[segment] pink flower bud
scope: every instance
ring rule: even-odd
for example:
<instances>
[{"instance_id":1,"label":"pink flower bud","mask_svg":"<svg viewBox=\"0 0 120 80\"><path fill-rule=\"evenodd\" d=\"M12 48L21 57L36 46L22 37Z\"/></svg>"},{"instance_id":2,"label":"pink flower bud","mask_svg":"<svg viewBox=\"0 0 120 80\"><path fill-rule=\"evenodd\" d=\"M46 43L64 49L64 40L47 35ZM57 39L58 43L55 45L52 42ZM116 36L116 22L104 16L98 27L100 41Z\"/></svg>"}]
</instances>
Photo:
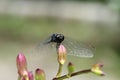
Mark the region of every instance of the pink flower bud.
<instances>
[{"instance_id":1,"label":"pink flower bud","mask_svg":"<svg viewBox=\"0 0 120 80\"><path fill-rule=\"evenodd\" d=\"M58 49L58 61L60 64L64 64L66 60L66 47L65 49L64 45L61 44Z\"/></svg>"},{"instance_id":2,"label":"pink flower bud","mask_svg":"<svg viewBox=\"0 0 120 80\"><path fill-rule=\"evenodd\" d=\"M16 61L18 72L20 76L23 76L28 74L27 71L28 73L27 68L27 64L25 56L21 53L19 53L16 59Z\"/></svg>"},{"instance_id":3,"label":"pink flower bud","mask_svg":"<svg viewBox=\"0 0 120 80\"><path fill-rule=\"evenodd\" d=\"M28 72L28 74L29 80L34 80L33 73L32 72Z\"/></svg>"}]
</instances>

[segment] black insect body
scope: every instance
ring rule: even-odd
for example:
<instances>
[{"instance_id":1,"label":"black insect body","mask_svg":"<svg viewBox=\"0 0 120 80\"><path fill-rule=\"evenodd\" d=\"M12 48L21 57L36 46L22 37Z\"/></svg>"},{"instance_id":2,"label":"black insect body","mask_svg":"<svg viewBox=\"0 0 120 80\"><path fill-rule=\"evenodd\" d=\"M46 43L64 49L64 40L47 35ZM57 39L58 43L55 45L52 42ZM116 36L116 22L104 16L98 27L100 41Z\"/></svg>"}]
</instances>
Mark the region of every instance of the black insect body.
<instances>
[{"instance_id":1,"label":"black insect body","mask_svg":"<svg viewBox=\"0 0 120 80\"><path fill-rule=\"evenodd\" d=\"M60 44L61 44L64 39L64 35L62 34L54 34L51 36L51 40L47 43L54 42L56 43L56 48L58 48Z\"/></svg>"}]
</instances>

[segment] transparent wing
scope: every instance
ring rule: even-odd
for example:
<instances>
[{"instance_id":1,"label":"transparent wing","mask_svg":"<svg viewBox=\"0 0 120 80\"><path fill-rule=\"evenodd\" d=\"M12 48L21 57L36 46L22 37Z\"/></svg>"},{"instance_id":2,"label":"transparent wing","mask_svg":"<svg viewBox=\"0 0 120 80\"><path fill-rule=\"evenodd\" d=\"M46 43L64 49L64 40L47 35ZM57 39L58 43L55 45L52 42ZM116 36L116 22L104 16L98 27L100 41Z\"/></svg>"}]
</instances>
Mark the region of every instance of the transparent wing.
<instances>
[{"instance_id":1,"label":"transparent wing","mask_svg":"<svg viewBox=\"0 0 120 80\"><path fill-rule=\"evenodd\" d=\"M35 52L38 53L42 54L55 53L56 49L56 43L50 42L49 44L50 39L51 41L51 36L49 36L49 37L41 41L40 42L35 48Z\"/></svg>"},{"instance_id":2,"label":"transparent wing","mask_svg":"<svg viewBox=\"0 0 120 80\"><path fill-rule=\"evenodd\" d=\"M84 44L84 43L77 42L76 40L73 40L67 37L66 36L64 42L63 40L63 44L67 49L67 54L70 55L81 57L88 57L89 58L94 56L93 51L94 53L94 48L92 46Z\"/></svg>"}]
</instances>

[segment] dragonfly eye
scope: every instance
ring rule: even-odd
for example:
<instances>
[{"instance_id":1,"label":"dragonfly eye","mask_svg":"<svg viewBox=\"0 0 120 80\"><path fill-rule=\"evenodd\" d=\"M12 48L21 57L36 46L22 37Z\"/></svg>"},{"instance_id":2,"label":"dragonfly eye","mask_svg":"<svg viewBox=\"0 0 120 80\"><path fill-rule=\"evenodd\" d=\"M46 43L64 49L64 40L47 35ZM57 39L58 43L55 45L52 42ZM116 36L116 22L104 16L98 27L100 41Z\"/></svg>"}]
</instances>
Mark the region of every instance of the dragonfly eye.
<instances>
[{"instance_id":1,"label":"dragonfly eye","mask_svg":"<svg viewBox=\"0 0 120 80\"><path fill-rule=\"evenodd\" d=\"M64 40L64 35L60 34L59 38Z\"/></svg>"}]
</instances>

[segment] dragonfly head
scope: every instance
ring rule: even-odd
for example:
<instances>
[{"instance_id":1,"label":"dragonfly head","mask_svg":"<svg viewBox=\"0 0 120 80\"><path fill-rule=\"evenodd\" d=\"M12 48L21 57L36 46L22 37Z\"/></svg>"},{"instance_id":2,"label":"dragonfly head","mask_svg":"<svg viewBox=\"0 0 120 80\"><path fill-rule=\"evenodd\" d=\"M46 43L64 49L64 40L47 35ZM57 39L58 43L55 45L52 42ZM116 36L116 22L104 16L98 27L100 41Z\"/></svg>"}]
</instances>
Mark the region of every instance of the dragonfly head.
<instances>
[{"instance_id":1,"label":"dragonfly head","mask_svg":"<svg viewBox=\"0 0 120 80\"><path fill-rule=\"evenodd\" d=\"M56 34L58 33L54 34L51 36L51 42L61 43L64 39L64 35L62 34Z\"/></svg>"}]
</instances>

